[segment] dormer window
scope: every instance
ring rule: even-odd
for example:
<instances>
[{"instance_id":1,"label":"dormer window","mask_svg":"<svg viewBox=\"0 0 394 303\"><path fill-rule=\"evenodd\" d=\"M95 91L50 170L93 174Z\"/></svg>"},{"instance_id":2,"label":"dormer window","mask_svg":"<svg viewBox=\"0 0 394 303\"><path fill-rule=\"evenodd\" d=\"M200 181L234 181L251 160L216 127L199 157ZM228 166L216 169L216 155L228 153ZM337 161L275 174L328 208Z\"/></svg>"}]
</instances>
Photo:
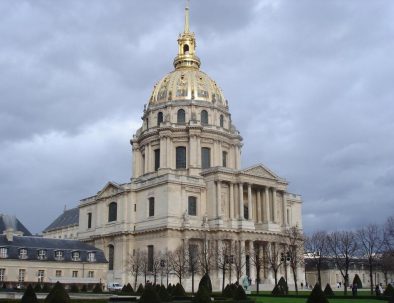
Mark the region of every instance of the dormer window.
<instances>
[{"instance_id":1,"label":"dormer window","mask_svg":"<svg viewBox=\"0 0 394 303\"><path fill-rule=\"evenodd\" d=\"M95 262L96 260L96 253L94 252L88 252L88 256L87 261L90 262Z\"/></svg>"},{"instance_id":2,"label":"dormer window","mask_svg":"<svg viewBox=\"0 0 394 303\"><path fill-rule=\"evenodd\" d=\"M58 251L55 251L55 260L60 261L64 260L64 252L60 250L56 250Z\"/></svg>"},{"instance_id":3,"label":"dormer window","mask_svg":"<svg viewBox=\"0 0 394 303\"><path fill-rule=\"evenodd\" d=\"M80 253L79 251L76 251L72 252L72 261L80 261Z\"/></svg>"},{"instance_id":4,"label":"dormer window","mask_svg":"<svg viewBox=\"0 0 394 303\"><path fill-rule=\"evenodd\" d=\"M7 258L8 256L8 249L4 247L0 247L0 258Z\"/></svg>"},{"instance_id":5,"label":"dormer window","mask_svg":"<svg viewBox=\"0 0 394 303\"><path fill-rule=\"evenodd\" d=\"M27 249L23 248L22 248L20 249L19 250L19 258L22 259L27 259L28 255L27 257Z\"/></svg>"},{"instance_id":6,"label":"dormer window","mask_svg":"<svg viewBox=\"0 0 394 303\"><path fill-rule=\"evenodd\" d=\"M43 249L39 249L41 250L38 250L37 257L39 260L45 260L47 257L47 251Z\"/></svg>"}]
</instances>

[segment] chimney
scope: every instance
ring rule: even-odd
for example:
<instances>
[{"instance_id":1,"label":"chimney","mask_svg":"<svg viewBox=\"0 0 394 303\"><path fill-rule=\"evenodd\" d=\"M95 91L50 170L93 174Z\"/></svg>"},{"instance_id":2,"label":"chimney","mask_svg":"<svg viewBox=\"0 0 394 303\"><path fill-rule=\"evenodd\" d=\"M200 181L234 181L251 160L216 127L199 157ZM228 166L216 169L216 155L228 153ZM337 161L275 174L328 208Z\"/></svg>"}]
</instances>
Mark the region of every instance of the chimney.
<instances>
[{"instance_id":1,"label":"chimney","mask_svg":"<svg viewBox=\"0 0 394 303\"><path fill-rule=\"evenodd\" d=\"M6 235L6 239L10 242L14 241L13 240L14 233L14 229L13 228L9 228L3 233Z\"/></svg>"}]
</instances>

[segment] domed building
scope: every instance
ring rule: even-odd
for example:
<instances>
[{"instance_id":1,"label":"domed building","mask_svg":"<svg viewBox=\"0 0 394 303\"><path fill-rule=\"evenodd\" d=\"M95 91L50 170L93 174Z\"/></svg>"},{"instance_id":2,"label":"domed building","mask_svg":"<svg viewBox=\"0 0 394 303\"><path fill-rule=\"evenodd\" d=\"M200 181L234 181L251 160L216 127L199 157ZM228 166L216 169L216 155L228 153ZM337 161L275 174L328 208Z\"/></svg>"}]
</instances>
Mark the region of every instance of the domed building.
<instances>
[{"instance_id":1,"label":"domed building","mask_svg":"<svg viewBox=\"0 0 394 303\"><path fill-rule=\"evenodd\" d=\"M286 230L293 225L302 228L301 209L301 197L287 192L288 182L261 164L241 169L242 138L232 121L228 103L218 84L200 69L200 59L196 56L196 37L189 29L189 9L185 8L185 29L178 39L178 53L174 60L174 70L163 77L154 87L142 117L143 123L131 139L132 151L132 181L124 184L109 183L95 195L80 201L79 210L78 238L103 250L109 262L107 280L124 284L130 282L133 286L147 280L166 283L176 283L181 279L184 288L190 290L205 270L209 272L215 289L221 289L224 280L226 284L246 276L255 284L257 280L271 288L274 281L274 275L268 264L268 256L274 251L279 251L286 242ZM260 272L256 273L255 249L263 256ZM283 265L277 275L285 275ZM298 277L303 281L302 268Z\"/></svg>"}]
</instances>

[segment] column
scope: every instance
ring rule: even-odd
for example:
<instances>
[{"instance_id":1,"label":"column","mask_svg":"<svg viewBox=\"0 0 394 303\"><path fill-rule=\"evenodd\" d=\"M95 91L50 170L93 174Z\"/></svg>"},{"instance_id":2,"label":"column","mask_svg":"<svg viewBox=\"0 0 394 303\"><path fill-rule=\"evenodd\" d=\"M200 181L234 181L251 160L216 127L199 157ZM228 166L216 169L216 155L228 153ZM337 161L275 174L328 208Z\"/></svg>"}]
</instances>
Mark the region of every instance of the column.
<instances>
[{"instance_id":1,"label":"column","mask_svg":"<svg viewBox=\"0 0 394 303\"><path fill-rule=\"evenodd\" d=\"M269 194L268 187L265 187L264 192L264 198L266 209L265 208L266 217L266 221L267 223L271 221L270 207Z\"/></svg>"},{"instance_id":2,"label":"column","mask_svg":"<svg viewBox=\"0 0 394 303\"><path fill-rule=\"evenodd\" d=\"M229 217L230 219L234 219L234 189L234 185L235 184L231 183L229 185Z\"/></svg>"},{"instance_id":3,"label":"column","mask_svg":"<svg viewBox=\"0 0 394 303\"><path fill-rule=\"evenodd\" d=\"M261 191L259 188L256 192L257 198L257 219L258 223L262 223L262 217L261 208L262 210L261 203L262 203L261 198Z\"/></svg>"},{"instance_id":4,"label":"column","mask_svg":"<svg viewBox=\"0 0 394 303\"><path fill-rule=\"evenodd\" d=\"M273 212L273 221L274 223L278 223L278 220L276 211L277 207L276 202L277 204L276 197L276 190L274 187L272 190L272 198L273 196L272 200L273 204L272 202Z\"/></svg>"},{"instance_id":5,"label":"column","mask_svg":"<svg viewBox=\"0 0 394 303\"><path fill-rule=\"evenodd\" d=\"M160 168L167 168L167 150L166 152L167 146L166 137L161 137L160 140Z\"/></svg>"},{"instance_id":6,"label":"column","mask_svg":"<svg viewBox=\"0 0 394 303\"><path fill-rule=\"evenodd\" d=\"M144 156L144 168L143 172L144 174L148 172L149 170L149 166L148 162L149 156L149 145L145 145Z\"/></svg>"},{"instance_id":7,"label":"column","mask_svg":"<svg viewBox=\"0 0 394 303\"><path fill-rule=\"evenodd\" d=\"M221 181L218 180L216 183L216 211L217 217L221 217L222 213L221 215Z\"/></svg>"},{"instance_id":8,"label":"column","mask_svg":"<svg viewBox=\"0 0 394 303\"><path fill-rule=\"evenodd\" d=\"M249 182L248 187L248 216L249 220L252 220L253 222L253 217L252 204L253 206L252 202L252 198L251 185Z\"/></svg>"},{"instance_id":9,"label":"column","mask_svg":"<svg viewBox=\"0 0 394 303\"><path fill-rule=\"evenodd\" d=\"M243 183L239 183L239 219L242 220L244 219L244 210L243 203L244 205L243 200Z\"/></svg>"},{"instance_id":10,"label":"column","mask_svg":"<svg viewBox=\"0 0 394 303\"><path fill-rule=\"evenodd\" d=\"M246 255L245 244L245 240L240 240L239 242L240 248L241 260L242 260L241 264L244 264L243 271L243 273L246 273ZM241 274L241 278L243 275L244 274Z\"/></svg>"},{"instance_id":11,"label":"column","mask_svg":"<svg viewBox=\"0 0 394 303\"><path fill-rule=\"evenodd\" d=\"M286 214L286 194L283 190L282 195L282 218L283 226L286 226L287 225Z\"/></svg>"}]
</instances>

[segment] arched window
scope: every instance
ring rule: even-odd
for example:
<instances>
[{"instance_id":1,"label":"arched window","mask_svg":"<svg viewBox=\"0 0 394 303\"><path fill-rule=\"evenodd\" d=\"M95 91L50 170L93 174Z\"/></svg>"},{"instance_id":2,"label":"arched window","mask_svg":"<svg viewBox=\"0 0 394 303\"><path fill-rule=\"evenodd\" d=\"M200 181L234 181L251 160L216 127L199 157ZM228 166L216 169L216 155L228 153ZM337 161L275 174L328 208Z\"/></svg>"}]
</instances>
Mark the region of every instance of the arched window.
<instances>
[{"instance_id":1,"label":"arched window","mask_svg":"<svg viewBox=\"0 0 394 303\"><path fill-rule=\"evenodd\" d=\"M206 110L202 110L204 111L201 111L201 118L200 116L201 124L203 125L207 125L208 123L208 112Z\"/></svg>"},{"instance_id":2,"label":"arched window","mask_svg":"<svg viewBox=\"0 0 394 303\"><path fill-rule=\"evenodd\" d=\"M220 115L220 127L224 127L224 116L222 115Z\"/></svg>"},{"instance_id":3,"label":"arched window","mask_svg":"<svg viewBox=\"0 0 394 303\"><path fill-rule=\"evenodd\" d=\"M115 202L111 202L108 207L108 222L116 221L117 219L117 203Z\"/></svg>"},{"instance_id":4,"label":"arched window","mask_svg":"<svg viewBox=\"0 0 394 303\"><path fill-rule=\"evenodd\" d=\"M201 150L201 165L202 169L210 168L211 167L210 156L210 148L203 147Z\"/></svg>"},{"instance_id":5,"label":"arched window","mask_svg":"<svg viewBox=\"0 0 394 303\"><path fill-rule=\"evenodd\" d=\"M179 109L177 113L177 123L185 123L185 111L183 109Z\"/></svg>"},{"instance_id":6,"label":"arched window","mask_svg":"<svg viewBox=\"0 0 394 303\"><path fill-rule=\"evenodd\" d=\"M194 196L189 196L188 199L188 215L192 216L196 216L197 214L197 198Z\"/></svg>"},{"instance_id":7,"label":"arched window","mask_svg":"<svg viewBox=\"0 0 394 303\"><path fill-rule=\"evenodd\" d=\"M114 247L113 245L109 245L108 248L108 270L113 270L114 268Z\"/></svg>"},{"instance_id":8,"label":"arched window","mask_svg":"<svg viewBox=\"0 0 394 303\"><path fill-rule=\"evenodd\" d=\"M182 146L178 146L180 147L176 147L176 169L179 169L186 168L186 147Z\"/></svg>"},{"instance_id":9,"label":"arched window","mask_svg":"<svg viewBox=\"0 0 394 303\"><path fill-rule=\"evenodd\" d=\"M161 126L160 125L163 121L163 113L161 112L159 112L157 116L157 126Z\"/></svg>"},{"instance_id":10,"label":"arched window","mask_svg":"<svg viewBox=\"0 0 394 303\"><path fill-rule=\"evenodd\" d=\"M184 54L188 54L189 52L189 45L187 44L186 43L183 47Z\"/></svg>"},{"instance_id":11,"label":"arched window","mask_svg":"<svg viewBox=\"0 0 394 303\"><path fill-rule=\"evenodd\" d=\"M148 130L149 126L149 120L150 119L146 118L146 127Z\"/></svg>"}]
</instances>

